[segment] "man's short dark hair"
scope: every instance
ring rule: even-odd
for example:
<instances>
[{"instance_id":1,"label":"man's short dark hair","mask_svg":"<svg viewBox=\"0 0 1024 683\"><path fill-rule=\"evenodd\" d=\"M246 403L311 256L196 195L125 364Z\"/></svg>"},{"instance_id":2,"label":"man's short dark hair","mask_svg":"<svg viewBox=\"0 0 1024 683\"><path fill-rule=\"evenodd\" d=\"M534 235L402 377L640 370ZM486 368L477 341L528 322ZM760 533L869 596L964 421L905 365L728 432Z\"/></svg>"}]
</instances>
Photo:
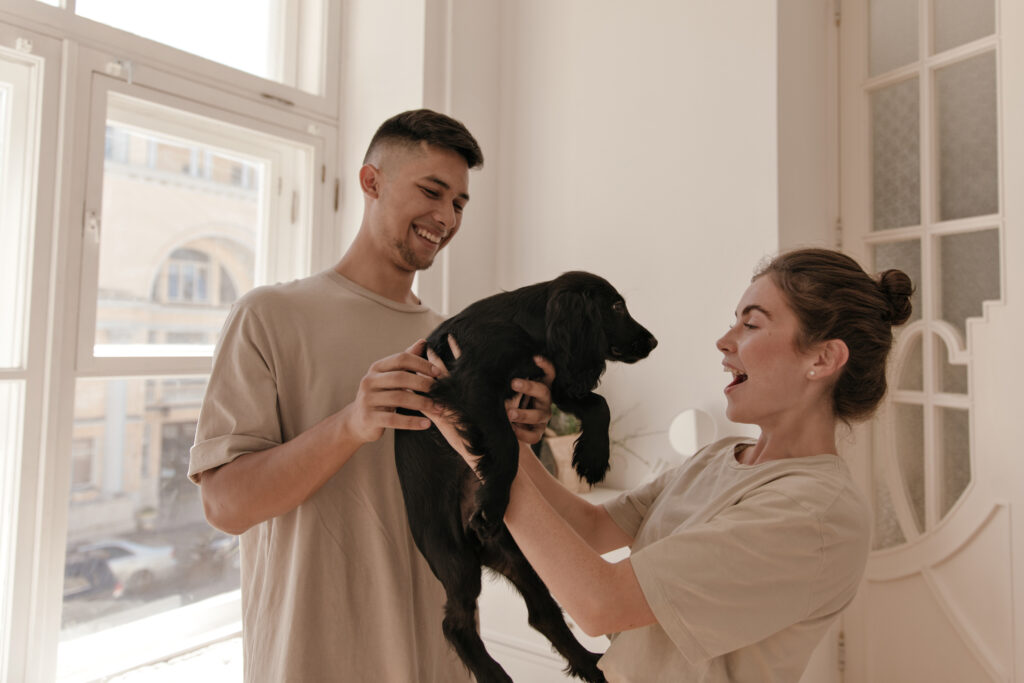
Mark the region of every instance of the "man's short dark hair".
<instances>
[{"instance_id":1,"label":"man's short dark hair","mask_svg":"<svg viewBox=\"0 0 1024 683\"><path fill-rule=\"evenodd\" d=\"M475 168L483 165L482 152L476 140L462 123L447 115L428 109L418 109L400 113L386 120L378 129L371 140L363 161L367 164L375 149L383 143L403 145L411 147L423 142L433 146L454 151L464 158L469 168Z\"/></svg>"}]
</instances>

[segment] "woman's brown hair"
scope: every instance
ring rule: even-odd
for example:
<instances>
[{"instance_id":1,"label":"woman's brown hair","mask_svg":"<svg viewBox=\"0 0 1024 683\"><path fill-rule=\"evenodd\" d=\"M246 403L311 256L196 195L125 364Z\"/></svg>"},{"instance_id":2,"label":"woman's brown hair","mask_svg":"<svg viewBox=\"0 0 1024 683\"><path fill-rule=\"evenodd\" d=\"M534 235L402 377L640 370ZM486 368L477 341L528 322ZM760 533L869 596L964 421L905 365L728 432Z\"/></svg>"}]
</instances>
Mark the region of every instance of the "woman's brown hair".
<instances>
[{"instance_id":1,"label":"woman's brown hair","mask_svg":"<svg viewBox=\"0 0 1024 683\"><path fill-rule=\"evenodd\" d=\"M862 420L871 416L886 393L886 362L893 341L892 327L903 324L911 315L912 281L902 270L889 269L874 277L869 276L854 259L840 252L826 249L809 248L790 251L777 256L757 271L754 280L767 274L780 289L800 321L801 331L796 343L802 350L829 339L843 340L849 351L849 357L833 389L833 408L835 416L845 422Z\"/></svg>"}]
</instances>

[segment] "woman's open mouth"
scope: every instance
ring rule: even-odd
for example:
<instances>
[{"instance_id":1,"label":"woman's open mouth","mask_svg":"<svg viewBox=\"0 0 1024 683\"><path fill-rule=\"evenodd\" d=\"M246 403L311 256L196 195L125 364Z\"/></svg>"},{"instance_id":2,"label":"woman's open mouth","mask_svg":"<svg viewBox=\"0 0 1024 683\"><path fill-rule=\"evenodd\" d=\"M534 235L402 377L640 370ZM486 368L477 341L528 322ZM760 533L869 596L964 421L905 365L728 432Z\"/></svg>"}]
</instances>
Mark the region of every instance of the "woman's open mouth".
<instances>
[{"instance_id":1,"label":"woman's open mouth","mask_svg":"<svg viewBox=\"0 0 1024 683\"><path fill-rule=\"evenodd\" d=\"M746 381L748 377L746 374L732 368L725 369L733 374L733 380L727 385L726 390L733 388Z\"/></svg>"}]
</instances>

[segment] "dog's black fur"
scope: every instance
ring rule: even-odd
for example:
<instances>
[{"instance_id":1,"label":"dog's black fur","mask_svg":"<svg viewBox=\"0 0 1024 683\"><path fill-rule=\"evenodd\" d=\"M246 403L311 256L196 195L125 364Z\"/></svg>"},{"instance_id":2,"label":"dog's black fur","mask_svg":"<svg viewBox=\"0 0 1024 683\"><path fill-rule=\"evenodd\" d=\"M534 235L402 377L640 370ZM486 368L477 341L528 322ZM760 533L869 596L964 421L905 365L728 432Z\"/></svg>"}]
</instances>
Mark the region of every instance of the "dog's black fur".
<instances>
[{"instance_id":1,"label":"dog's black fur","mask_svg":"<svg viewBox=\"0 0 1024 683\"><path fill-rule=\"evenodd\" d=\"M603 479L609 466L609 410L605 399L593 392L608 360L633 363L647 356L657 344L656 339L630 316L621 296L604 278L576 270L552 280L482 299L437 327L426 341L445 363L450 375L437 381L428 396L454 413L470 451L480 456L477 477L434 427L426 431L396 431L395 440L396 462L413 538L448 594L442 630L479 683L512 680L486 650L476 628L476 604L481 588L481 565L503 574L517 587L528 607L530 624L545 635L568 662L567 672L589 682L606 680L595 664L599 656L584 649L571 633L556 602L515 543L502 520L518 465L518 441L506 415L505 401L513 395L510 385L513 378L539 379L543 376L533 357L539 354L551 360L557 372L550 390L554 403L581 420L582 434L575 444L573 467L591 485ZM462 351L455 360L447 340L450 333Z\"/></svg>"}]
</instances>

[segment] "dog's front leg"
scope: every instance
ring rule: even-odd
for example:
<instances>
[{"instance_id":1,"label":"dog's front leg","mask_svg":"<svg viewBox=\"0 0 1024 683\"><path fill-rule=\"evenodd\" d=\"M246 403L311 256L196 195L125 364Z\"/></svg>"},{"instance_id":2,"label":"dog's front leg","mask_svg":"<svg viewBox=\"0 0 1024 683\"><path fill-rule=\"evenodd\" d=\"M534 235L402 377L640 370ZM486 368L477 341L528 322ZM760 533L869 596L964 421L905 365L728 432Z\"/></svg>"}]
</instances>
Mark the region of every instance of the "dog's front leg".
<instances>
[{"instance_id":1,"label":"dog's front leg","mask_svg":"<svg viewBox=\"0 0 1024 683\"><path fill-rule=\"evenodd\" d=\"M610 465L610 412L606 400L598 394L592 392L579 398L555 397L554 402L563 410L576 416L581 424L581 437L576 441L572 463L577 473L592 485L603 480Z\"/></svg>"},{"instance_id":2,"label":"dog's front leg","mask_svg":"<svg viewBox=\"0 0 1024 683\"><path fill-rule=\"evenodd\" d=\"M476 509L470 519L469 525L481 539L488 539L498 531L503 523L503 517L509 501L510 489L518 469L518 459L519 443L503 411L480 430L481 442L479 450L481 455L476 468L482 482L476 493Z\"/></svg>"}]
</instances>

